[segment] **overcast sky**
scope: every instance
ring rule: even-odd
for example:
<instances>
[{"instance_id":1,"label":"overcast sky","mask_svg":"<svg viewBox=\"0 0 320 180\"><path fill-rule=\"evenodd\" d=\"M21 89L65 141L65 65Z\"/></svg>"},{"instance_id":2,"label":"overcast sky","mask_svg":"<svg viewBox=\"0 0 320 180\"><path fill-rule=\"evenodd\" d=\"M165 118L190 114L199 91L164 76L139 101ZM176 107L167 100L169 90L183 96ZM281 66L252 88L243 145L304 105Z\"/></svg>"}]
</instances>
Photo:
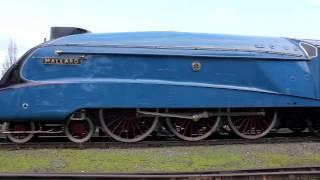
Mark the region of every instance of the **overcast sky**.
<instances>
[{"instance_id":1,"label":"overcast sky","mask_svg":"<svg viewBox=\"0 0 320 180\"><path fill-rule=\"evenodd\" d=\"M11 38L17 43L19 56L32 47L42 42L45 37L49 37L49 28L52 26L72 26L81 27L96 32L115 32L138 31L157 31L161 30L170 31L199 32L252 35L293 37L298 38L307 38L320 39L320 0L218 0L104 0L2 0L0 3L0 63L4 59L7 52L7 44Z\"/></svg>"}]
</instances>

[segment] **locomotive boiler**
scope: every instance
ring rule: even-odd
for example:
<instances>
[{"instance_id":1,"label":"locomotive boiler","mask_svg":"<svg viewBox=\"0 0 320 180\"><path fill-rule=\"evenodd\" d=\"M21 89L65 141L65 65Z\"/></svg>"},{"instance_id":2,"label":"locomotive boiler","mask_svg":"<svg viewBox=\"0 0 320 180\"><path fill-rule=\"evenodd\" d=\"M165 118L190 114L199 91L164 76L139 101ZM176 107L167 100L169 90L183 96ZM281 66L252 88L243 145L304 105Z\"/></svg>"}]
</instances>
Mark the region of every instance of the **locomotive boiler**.
<instances>
[{"instance_id":1,"label":"locomotive boiler","mask_svg":"<svg viewBox=\"0 0 320 180\"><path fill-rule=\"evenodd\" d=\"M238 135L243 138L252 139L263 137L275 127L300 128L305 125L302 121L306 121L316 132L320 105L320 59L318 55L319 41L292 39L288 38L258 37L198 33L164 32L94 33L78 28L54 27L49 41L41 44L30 50L15 64L9 69L0 82L0 120L4 122L3 131L12 142L21 143L29 141L36 133L55 133L55 123L64 125L58 131L64 132L71 141L82 143L89 140L97 128L118 141L127 142L141 141L150 135L158 126L162 125L179 138L189 141L197 141L207 138L219 129L223 121Z\"/></svg>"}]
</instances>

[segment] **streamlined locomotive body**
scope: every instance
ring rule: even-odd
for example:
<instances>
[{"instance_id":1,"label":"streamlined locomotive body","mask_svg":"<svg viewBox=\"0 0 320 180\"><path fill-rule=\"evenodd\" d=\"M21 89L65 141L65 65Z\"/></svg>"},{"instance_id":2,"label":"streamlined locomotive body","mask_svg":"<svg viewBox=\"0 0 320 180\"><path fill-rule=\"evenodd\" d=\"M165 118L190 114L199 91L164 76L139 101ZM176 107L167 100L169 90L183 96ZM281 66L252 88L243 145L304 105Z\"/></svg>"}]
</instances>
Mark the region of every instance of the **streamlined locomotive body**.
<instances>
[{"instance_id":1,"label":"streamlined locomotive body","mask_svg":"<svg viewBox=\"0 0 320 180\"><path fill-rule=\"evenodd\" d=\"M127 142L135 142L146 138L161 123L165 122L168 129L180 138L192 141L204 139L216 131L223 120L227 120L232 130L242 137L252 139L262 137L272 129L279 119L288 120L281 112L297 113L303 117L314 119L320 106L320 61L317 42L283 38L274 38L171 32L146 32L95 34L84 31L79 34L60 37L44 43L27 52L4 76L0 85L0 119L5 122L4 131L13 142L27 142L36 132L42 132L40 123L65 122L64 130L71 141L82 142L88 141L97 125L116 140Z\"/></svg>"}]
</instances>

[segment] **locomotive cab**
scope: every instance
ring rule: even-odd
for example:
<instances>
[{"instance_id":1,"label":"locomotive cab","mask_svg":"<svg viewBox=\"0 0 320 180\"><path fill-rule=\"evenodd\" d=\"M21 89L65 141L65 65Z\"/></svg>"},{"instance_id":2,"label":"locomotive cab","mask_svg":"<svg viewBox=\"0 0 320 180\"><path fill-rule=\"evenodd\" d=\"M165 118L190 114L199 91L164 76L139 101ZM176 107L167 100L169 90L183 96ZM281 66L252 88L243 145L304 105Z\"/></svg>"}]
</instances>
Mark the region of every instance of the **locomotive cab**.
<instances>
[{"instance_id":1,"label":"locomotive cab","mask_svg":"<svg viewBox=\"0 0 320 180\"><path fill-rule=\"evenodd\" d=\"M315 45L308 43L304 42L300 42L300 46L308 57L311 59L318 57L318 47Z\"/></svg>"}]
</instances>

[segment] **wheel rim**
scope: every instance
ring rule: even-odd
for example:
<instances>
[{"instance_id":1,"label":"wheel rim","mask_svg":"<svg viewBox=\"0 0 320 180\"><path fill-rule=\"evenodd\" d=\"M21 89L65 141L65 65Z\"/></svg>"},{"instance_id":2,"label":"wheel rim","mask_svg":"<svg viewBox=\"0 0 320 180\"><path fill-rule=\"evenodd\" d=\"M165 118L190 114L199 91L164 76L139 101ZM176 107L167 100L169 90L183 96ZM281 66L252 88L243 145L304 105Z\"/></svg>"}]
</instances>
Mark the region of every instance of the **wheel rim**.
<instances>
[{"instance_id":1,"label":"wheel rim","mask_svg":"<svg viewBox=\"0 0 320 180\"><path fill-rule=\"evenodd\" d=\"M258 116L260 115L254 116L228 116L228 121L230 126L233 131L234 132L239 136L246 139L255 139L260 138L264 136L271 131L275 124L277 119L277 112L273 110L269 110L267 111L263 109L240 109L236 110L228 110L228 112L248 112L263 111L267 114L264 116Z\"/></svg>"},{"instance_id":2,"label":"wheel rim","mask_svg":"<svg viewBox=\"0 0 320 180\"><path fill-rule=\"evenodd\" d=\"M11 123L7 123L4 125L6 131L35 131L35 126L34 122L9 122ZM7 136L9 140L15 143L25 143L29 141L33 138L34 134L35 133L8 133Z\"/></svg>"},{"instance_id":3,"label":"wheel rim","mask_svg":"<svg viewBox=\"0 0 320 180\"><path fill-rule=\"evenodd\" d=\"M101 124L104 131L114 139L118 141L125 142L136 142L140 141L144 139L151 134L156 127L158 123L158 117L138 117L135 109L101 109L99 113L100 119Z\"/></svg>"},{"instance_id":4,"label":"wheel rim","mask_svg":"<svg viewBox=\"0 0 320 180\"><path fill-rule=\"evenodd\" d=\"M196 121L188 119L174 118L166 118L166 122L168 127L171 132L179 138L188 141L199 141L204 139L208 137L213 133L215 132L220 122L220 116L215 116L217 117L206 118L200 119Z\"/></svg>"},{"instance_id":5,"label":"wheel rim","mask_svg":"<svg viewBox=\"0 0 320 180\"><path fill-rule=\"evenodd\" d=\"M69 119L66 124L65 127L65 133L69 140L76 143L82 143L87 141L91 138L94 131L94 126L91 120L87 117L83 120L75 120Z\"/></svg>"}]
</instances>

